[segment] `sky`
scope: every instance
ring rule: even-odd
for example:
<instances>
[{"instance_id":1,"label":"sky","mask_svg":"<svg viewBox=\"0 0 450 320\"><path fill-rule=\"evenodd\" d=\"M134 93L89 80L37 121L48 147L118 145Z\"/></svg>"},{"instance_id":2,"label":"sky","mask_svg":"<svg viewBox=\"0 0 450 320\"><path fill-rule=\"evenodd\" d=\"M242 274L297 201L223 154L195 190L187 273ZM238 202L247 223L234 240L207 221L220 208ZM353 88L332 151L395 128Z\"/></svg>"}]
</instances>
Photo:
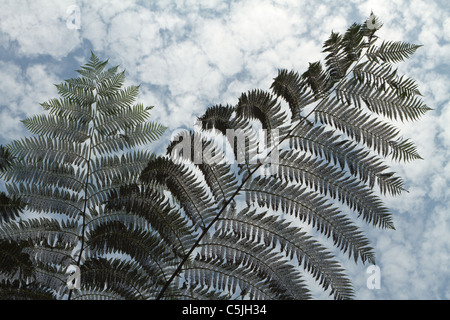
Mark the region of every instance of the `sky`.
<instances>
[{"instance_id":1,"label":"sky","mask_svg":"<svg viewBox=\"0 0 450 320\"><path fill-rule=\"evenodd\" d=\"M399 71L415 79L427 105L432 108L418 123L398 123L404 136L414 140L424 160L403 164L396 164L394 168L404 179L409 192L394 198L385 198L387 206L392 209L396 231L363 227L374 247L379 268L379 288L366 285L372 276L363 265L342 260L355 287L355 299L450 299L450 187L450 3L446 0L368 0L333 1L299 0L229 0L166 0L154 1L0 0L0 145L28 135L20 120L42 112L41 103L57 97L56 84L79 75L74 71L89 60L91 50L102 60L109 59L110 66L119 65L126 70L127 84L141 84L138 101L153 107L153 119L168 127L167 133L154 147L157 151L166 146L171 133L181 128L192 128L196 119L207 107L217 104L235 104L241 93L258 88L268 90L277 70L283 68L303 73L310 62L323 59L322 45L332 31L343 33L354 22L363 22L372 11L383 21L383 28L377 32L381 39L424 45L408 61L398 65ZM328 295L317 289L316 298L327 299Z\"/></svg>"}]
</instances>

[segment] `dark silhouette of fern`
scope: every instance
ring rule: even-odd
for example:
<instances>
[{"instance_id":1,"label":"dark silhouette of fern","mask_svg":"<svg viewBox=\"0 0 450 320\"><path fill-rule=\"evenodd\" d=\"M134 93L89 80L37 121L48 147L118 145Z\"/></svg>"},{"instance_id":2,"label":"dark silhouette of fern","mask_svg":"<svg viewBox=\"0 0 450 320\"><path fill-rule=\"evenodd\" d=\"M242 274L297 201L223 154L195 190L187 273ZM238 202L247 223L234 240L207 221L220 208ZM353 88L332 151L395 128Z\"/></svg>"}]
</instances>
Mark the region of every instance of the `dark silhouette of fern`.
<instances>
[{"instance_id":1,"label":"dark silhouette of fern","mask_svg":"<svg viewBox=\"0 0 450 320\"><path fill-rule=\"evenodd\" d=\"M419 46L398 42L380 42L375 32L381 23L372 15L370 23L354 24L343 34L333 32L324 43L325 61L311 63L304 73L280 69L269 91L257 89L242 93L236 105L214 105L198 118L198 128L179 133L168 146L166 156L133 149L158 137L164 128L147 122L148 110L141 105L131 106L137 94L137 86L121 89L124 75L115 68L104 70L106 64L93 55L90 62L79 71L81 78L69 80L58 86L61 99L54 99L42 105L52 115L32 117L23 123L35 136L16 141L0 151L0 169L4 170L8 194L2 194L0 295L14 298L133 299L313 299L304 274L308 274L335 299L354 298L351 281L333 252L336 248L356 262L375 264L375 254L369 240L358 226L358 219L381 229L394 229L392 214L382 201L383 195L399 195L405 190L402 178L390 169L389 162L421 159L412 141L404 138L391 120L415 121L428 111L414 80L399 75L393 64L408 58ZM81 289L68 290L66 270L70 264L80 266L82 278ZM25 210L39 213L38 218L29 218Z\"/></svg>"},{"instance_id":2,"label":"dark silhouette of fern","mask_svg":"<svg viewBox=\"0 0 450 320\"><path fill-rule=\"evenodd\" d=\"M78 71L80 77L67 80L57 86L60 97L41 104L48 114L32 116L22 122L33 135L13 142L0 150L0 164L8 193L0 194L1 205L0 230L0 294L1 298L34 299L72 299L112 297L122 296L129 290L130 282L121 287L119 279L110 280L113 274L118 273L131 280L134 272L147 277L147 272L153 273L153 268L147 269L147 261L129 262L113 255L116 245L125 251L136 244L151 241L151 235L146 232L146 214L132 216L122 211L106 209L106 203L112 192L122 186L138 181L140 173L152 156L151 152L137 148L160 137L166 128L149 120L150 108L138 103L134 104L139 91L139 86L123 87L126 73L118 71L118 67L106 68L108 61L101 61L93 53L89 62ZM69 290L66 284L68 265L80 267L84 286L79 290ZM116 242L104 244L104 232L115 233Z\"/></svg>"},{"instance_id":3,"label":"dark silhouette of fern","mask_svg":"<svg viewBox=\"0 0 450 320\"><path fill-rule=\"evenodd\" d=\"M353 298L354 294L350 280L323 238L331 239L333 246L357 262L375 264L375 253L367 238L357 225L356 220L360 219L378 228L394 229L393 217L381 198L385 194L398 195L405 190L402 179L390 169L389 162L421 159L412 141L402 137L398 128L390 120L415 121L430 109L422 101L414 80L398 75L392 64L408 58L419 46L397 42L381 42L376 35L376 24L354 24L342 35L334 32L324 43L325 62L313 62L303 74L280 69L269 91L257 89L242 94L235 106L215 105L198 118L200 129L179 133L168 146L166 155L152 159L142 173L140 186L123 190L111 200L110 204L134 213L144 210L155 210L151 207L142 208L145 202L152 203L153 193L146 194L151 185L163 189L175 219L185 220L195 238L185 242L178 236L179 245L172 255L176 268L168 270L161 279L156 299L199 299L216 298L273 299L307 299L312 297L304 279L304 273L308 273L336 299ZM155 215L155 233L159 233L162 241L169 245L167 231L176 232L172 220L162 222L159 215ZM265 130L265 137L261 138L257 130Z\"/></svg>"}]
</instances>

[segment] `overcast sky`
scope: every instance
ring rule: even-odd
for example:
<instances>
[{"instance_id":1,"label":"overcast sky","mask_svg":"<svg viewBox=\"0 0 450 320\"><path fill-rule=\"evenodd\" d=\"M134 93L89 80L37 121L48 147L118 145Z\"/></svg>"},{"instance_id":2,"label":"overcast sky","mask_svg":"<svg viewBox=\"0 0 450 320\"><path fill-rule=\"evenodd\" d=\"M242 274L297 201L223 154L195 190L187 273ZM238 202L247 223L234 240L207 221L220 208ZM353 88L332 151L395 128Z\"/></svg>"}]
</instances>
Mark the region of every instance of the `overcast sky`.
<instances>
[{"instance_id":1,"label":"overcast sky","mask_svg":"<svg viewBox=\"0 0 450 320\"><path fill-rule=\"evenodd\" d=\"M414 139L424 160L395 167L405 179L409 194L385 200L393 211L396 231L365 229L374 246L381 275L381 288L370 290L366 285L366 267L347 262L345 266L353 281L358 299L450 299L450 232L450 182L450 93L450 4L447 0L377 1L317 1L307 0L249 1L198 0L160 1L36 1L0 0L0 144L6 144L27 134L19 120L43 111L39 104L57 96L55 84L78 75L74 70L88 61L91 50L103 60L109 59L111 66L119 65L126 70L127 84L142 84L138 100L146 105L154 105L153 118L169 128L168 133L179 128L192 128L195 120L207 107L217 104L235 104L240 93L257 88L268 89L279 68L294 69L302 73L309 63L325 58L321 53L323 43L332 31L343 32L354 22L363 22L372 11L385 23L378 36L386 40L399 40L423 45L411 59L399 66L400 70L416 80L428 106L434 109L415 124L400 124L405 137ZM166 135L159 146L168 144ZM327 298L319 293L318 298Z\"/></svg>"}]
</instances>

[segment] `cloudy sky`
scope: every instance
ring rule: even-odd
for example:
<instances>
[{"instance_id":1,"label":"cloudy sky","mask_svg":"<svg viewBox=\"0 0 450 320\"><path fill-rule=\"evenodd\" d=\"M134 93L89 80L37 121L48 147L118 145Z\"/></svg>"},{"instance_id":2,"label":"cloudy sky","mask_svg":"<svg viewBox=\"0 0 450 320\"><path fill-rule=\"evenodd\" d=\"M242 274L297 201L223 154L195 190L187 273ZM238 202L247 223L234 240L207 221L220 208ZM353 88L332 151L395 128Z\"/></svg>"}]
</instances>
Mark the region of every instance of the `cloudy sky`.
<instances>
[{"instance_id":1,"label":"cloudy sky","mask_svg":"<svg viewBox=\"0 0 450 320\"><path fill-rule=\"evenodd\" d=\"M20 1L0 0L0 144L6 144L27 134L19 120L43 111L39 104L57 96L55 84L78 75L73 71L88 61L91 50L102 59L126 69L127 84L142 84L138 102L155 106L152 118L169 127L168 133L180 128L192 128L196 116L201 115L206 107L216 104L234 104L241 93L255 88L268 89L279 68L294 69L302 73L310 62L322 59L321 50L322 44L332 30L342 32L354 22L363 22L372 11L385 23L378 36L387 40L399 40L423 45L411 59L399 66L400 70L416 80L428 106L434 109L416 124L400 124L405 136L414 139L424 160L395 167L405 179L409 193L397 198L386 198L388 206L393 209L396 231L365 229L376 250L382 284L379 289L369 289L366 284L368 277L365 266L345 263L354 284L357 299L450 299L450 196L450 91L450 3L446 0L371 0L332 1L300 0L230 0L91 1L40 0ZM168 135L159 144L166 145ZM318 298L327 298L319 293Z\"/></svg>"}]
</instances>

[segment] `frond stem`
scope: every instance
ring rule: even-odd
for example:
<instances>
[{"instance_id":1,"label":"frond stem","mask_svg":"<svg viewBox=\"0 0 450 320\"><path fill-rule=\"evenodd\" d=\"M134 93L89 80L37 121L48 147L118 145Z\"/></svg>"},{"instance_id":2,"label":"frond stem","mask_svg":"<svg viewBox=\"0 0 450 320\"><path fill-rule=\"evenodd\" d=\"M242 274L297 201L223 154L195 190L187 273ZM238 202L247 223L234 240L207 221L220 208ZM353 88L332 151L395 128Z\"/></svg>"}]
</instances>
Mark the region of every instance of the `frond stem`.
<instances>
[{"instance_id":1,"label":"frond stem","mask_svg":"<svg viewBox=\"0 0 450 320\"><path fill-rule=\"evenodd\" d=\"M85 236L86 222L86 218L87 204L89 199L87 195L88 193L89 182L90 174L91 161L93 145L92 144L92 140L94 132L93 127L91 127L89 137L89 153L87 161L87 171L85 184L84 191L84 206L82 214L82 228L80 238L81 236L81 246L77 262L77 266L80 267L81 259L83 252L85 244ZM73 290L69 290L68 300L71 300L71 297ZM95 112L98 110L92 110Z\"/></svg>"}]
</instances>

